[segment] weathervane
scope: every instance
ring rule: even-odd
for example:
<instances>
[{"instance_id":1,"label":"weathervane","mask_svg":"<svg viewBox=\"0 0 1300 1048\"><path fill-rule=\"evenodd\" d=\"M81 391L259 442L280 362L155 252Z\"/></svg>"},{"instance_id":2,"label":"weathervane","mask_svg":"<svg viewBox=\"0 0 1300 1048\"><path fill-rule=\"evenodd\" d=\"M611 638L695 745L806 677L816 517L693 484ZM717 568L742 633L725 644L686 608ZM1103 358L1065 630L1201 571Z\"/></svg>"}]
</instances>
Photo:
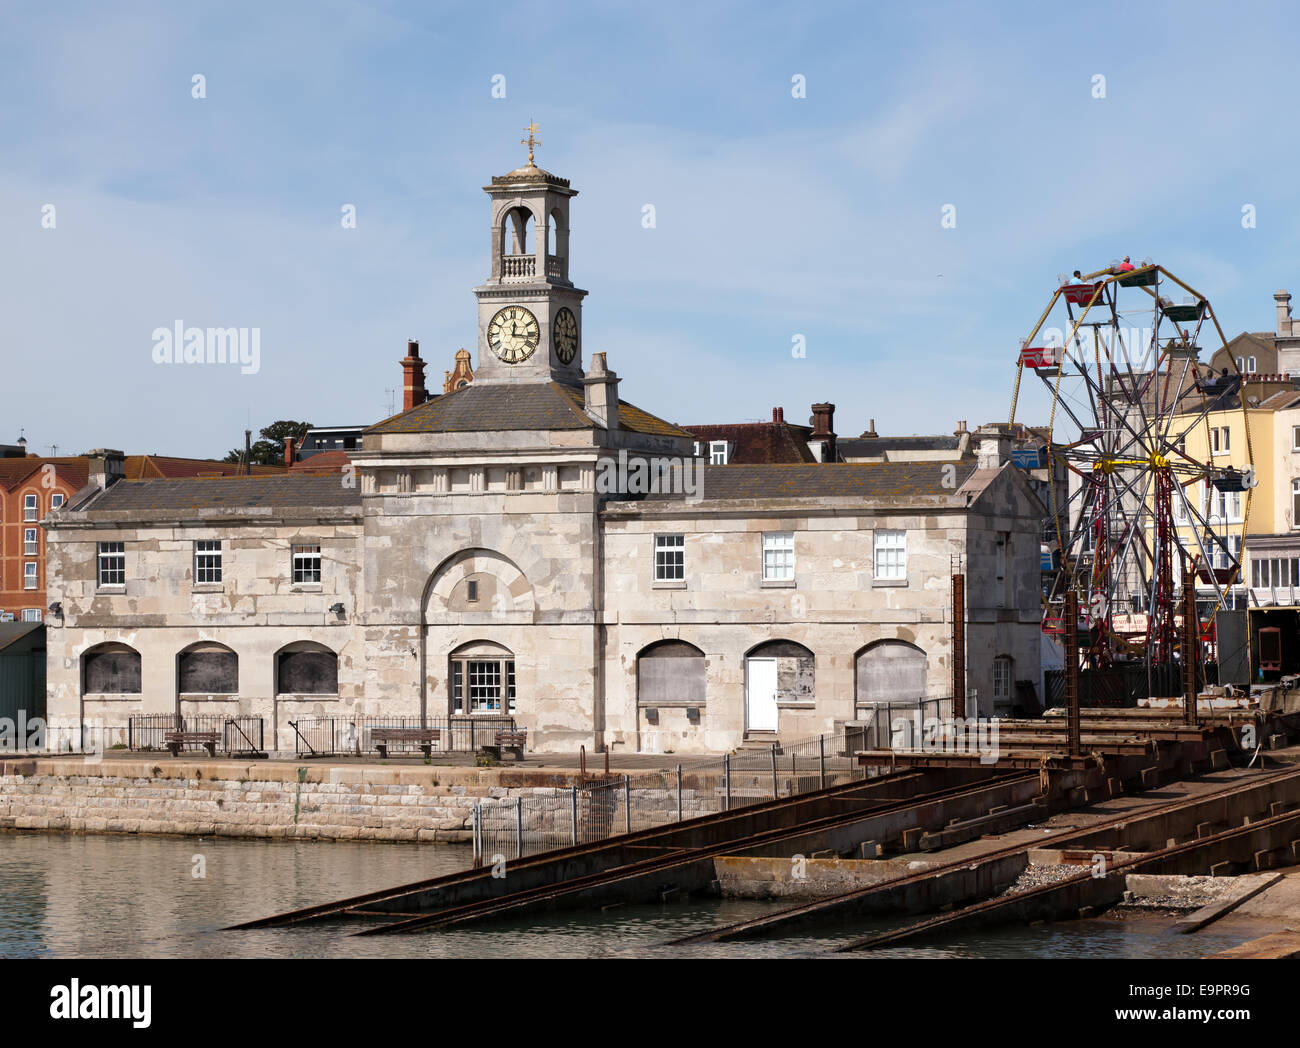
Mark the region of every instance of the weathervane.
<instances>
[{"instance_id":1,"label":"weathervane","mask_svg":"<svg viewBox=\"0 0 1300 1048\"><path fill-rule=\"evenodd\" d=\"M530 166L535 166L534 159L534 146L542 144L539 140L535 139L534 135L539 129L538 125L530 119L530 124L524 128L528 135L526 139L521 140L520 144L527 145L529 149L529 162Z\"/></svg>"}]
</instances>

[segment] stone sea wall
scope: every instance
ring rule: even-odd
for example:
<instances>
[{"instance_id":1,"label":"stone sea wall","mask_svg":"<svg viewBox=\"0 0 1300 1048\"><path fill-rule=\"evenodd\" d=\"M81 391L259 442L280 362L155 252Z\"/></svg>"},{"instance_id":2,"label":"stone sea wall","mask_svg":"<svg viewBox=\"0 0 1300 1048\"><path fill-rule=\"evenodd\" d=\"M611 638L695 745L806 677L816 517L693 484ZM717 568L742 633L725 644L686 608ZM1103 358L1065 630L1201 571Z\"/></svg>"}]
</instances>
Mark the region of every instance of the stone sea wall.
<instances>
[{"instance_id":1,"label":"stone sea wall","mask_svg":"<svg viewBox=\"0 0 1300 1048\"><path fill-rule=\"evenodd\" d=\"M619 782L601 789L570 792L578 776L571 772L527 769L362 765L336 766L234 761L110 760L89 764L78 759L24 758L0 760L0 830L35 830L80 833L132 833L238 837L425 842L470 842L475 805L484 805L483 842L489 855L522 837L529 852L571 844L575 814L584 840L676 821L679 797L673 775L635 774L629 796ZM681 817L690 819L725 807L723 780L713 771L686 773L682 783ZM735 776L732 804L753 803L771 794ZM783 775L779 787L783 795L807 785ZM627 795L632 801L631 819L626 811Z\"/></svg>"}]
</instances>

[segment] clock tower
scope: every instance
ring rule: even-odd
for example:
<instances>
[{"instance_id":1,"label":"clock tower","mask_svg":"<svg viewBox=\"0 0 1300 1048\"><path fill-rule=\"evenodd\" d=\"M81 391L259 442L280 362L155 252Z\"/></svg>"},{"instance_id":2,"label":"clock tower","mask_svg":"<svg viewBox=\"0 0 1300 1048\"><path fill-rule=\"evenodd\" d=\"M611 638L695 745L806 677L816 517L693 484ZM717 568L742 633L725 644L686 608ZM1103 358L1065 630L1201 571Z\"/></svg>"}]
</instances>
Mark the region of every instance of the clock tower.
<instances>
[{"instance_id":1,"label":"clock tower","mask_svg":"<svg viewBox=\"0 0 1300 1048\"><path fill-rule=\"evenodd\" d=\"M478 366L475 370L475 384L556 381L569 385L581 385L583 375L581 303L587 292L575 287L569 277L569 204L577 193L568 182L534 165L535 124L529 124L525 143L529 148L529 163L503 176L495 176L484 189L491 199L491 274L486 283L474 289L478 300Z\"/></svg>"}]
</instances>

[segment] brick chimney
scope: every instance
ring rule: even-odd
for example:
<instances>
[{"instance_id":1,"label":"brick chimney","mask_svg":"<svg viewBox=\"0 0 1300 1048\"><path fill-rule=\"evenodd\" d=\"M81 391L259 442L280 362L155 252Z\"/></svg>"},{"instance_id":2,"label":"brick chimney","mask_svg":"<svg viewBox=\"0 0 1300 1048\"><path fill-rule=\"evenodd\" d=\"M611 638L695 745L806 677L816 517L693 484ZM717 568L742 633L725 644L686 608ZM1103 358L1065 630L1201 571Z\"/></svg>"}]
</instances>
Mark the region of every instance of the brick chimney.
<instances>
[{"instance_id":1,"label":"brick chimney","mask_svg":"<svg viewBox=\"0 0 1300 1048\"><path fill-rule=\"evenodd\" d=\"M619 429L619 415L617 387L620 380L613 371L607 369L606 356L604 352L593 353L590 369L583 378L584 390L584 409L587 415L598 424L611 431Z\"/></svg>"},{"instance_id":2,"label":"brick chimney","mask_svg":"<svg viewBox=\"0 0 1300 1048\"><path fill-rule=\"evenodd\" d=\"M1290 337L1293 333L1290 302L1291 296L1289 292L1284 289L1275 292L1274 296L1277 312L1277 336L1282 337Z\"/></svg>"},{"instance_id":3,"label":"brick chimney","mask_svg":"<svg viewBox=\"0 0 1300 1048\"><path fill-rule=\"evenodd\" d=\"M425 362L420 358L418 341L410 340L408 344L408 354L401 362L403 370L403 411L408 411L428 400L424 382L424 374Z\"/></svg>"},{"instance_id":4,"label":"brick chimney","mask_svg":"<svg viewBox=\"0 0 1300 1048\"><path fill-rule=\"evenodd\" d=\"M875 428L874 422L875 422L874 418L869 420L869 428L861 434L861 438L876 438L878 435Z\"/></svg>"},{"instance_id":5,"label":"brick chimney","mask_svg":"<svg viewBox=\"0 0 1300 1048\"><path fill-rule=\"evenodd\" d=\"M773 424L784 424L783 411L783 407L774 407L772 413L772 420Z\"/></svg>"},{"instance_id":6,"label":"brick chimney","mask_svg":"<svg viewBox=\"0 0 1300 1048\"><path fill-rule=\"evenodd\" d=\"M121 450L100 448L87 452L88 464L88 481L102 490L123 479L125 474L125 456Z\"/></svg>"},{"instance_id":7,"label":"brick chimney","mask_svg":"<svg viewBox=\"0 0 1300 1048\"><path fill-rule=\"evenodd\" d=\"M837 458L837 448L836 435L833 428L833 417L836 405L829 403L812 404L813 419L812 417L813 428L809 438L810 442L820 442L822 446L819 462L834 462Z\"/></svg>"},{"instance_id":8,"label":"brick chimney","mask_svg":"<svg viewBox=\"0 0 1300 1048\"><path fill-rule=\"evenodd\" d=\"M294 438L288 436L284 443L284 465L291 468L297 459L297 446Z\"/></svg>"}]
</instances>

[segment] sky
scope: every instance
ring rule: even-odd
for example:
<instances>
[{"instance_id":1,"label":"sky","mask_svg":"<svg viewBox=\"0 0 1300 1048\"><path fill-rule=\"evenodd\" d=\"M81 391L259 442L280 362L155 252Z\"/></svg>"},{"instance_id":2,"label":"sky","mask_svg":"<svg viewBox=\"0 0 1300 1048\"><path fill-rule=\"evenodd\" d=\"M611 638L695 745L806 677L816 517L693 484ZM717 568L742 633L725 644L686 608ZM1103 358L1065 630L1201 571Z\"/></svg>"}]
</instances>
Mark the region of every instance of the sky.
<instances>
[{"instance_id":1,"label":"sky","mask_svg":"<svg viewBox=\"0 0 1300 1048\"><path fill-rule=\"evenodd\" d=\"M605 350L624 399L682 425L766 420L775 406L802 423L814 402L833 401L837 433L939 433L1008 417L1017 352L1064 273L1150 256L1208 297L1227 334L1274 327L1274 290L1300 286L1294 22L1284 4L597 3L231 2L0 2L0 444L26 433L30 452L76 454L95 447L216 458L277 418L327 425L372 424L400 405L406 339L419 339L433 389L461 346L477 354L475 286L488 276L489 179L524 163L523 126L540 124L537 163L573 183L570 277L584 289L584 356ZM155 362L153 331L176 325L259 329L259 369ZM1036 423L1048 405L1028 395L1016 417Z\"/></svg>"}]
</instances>

